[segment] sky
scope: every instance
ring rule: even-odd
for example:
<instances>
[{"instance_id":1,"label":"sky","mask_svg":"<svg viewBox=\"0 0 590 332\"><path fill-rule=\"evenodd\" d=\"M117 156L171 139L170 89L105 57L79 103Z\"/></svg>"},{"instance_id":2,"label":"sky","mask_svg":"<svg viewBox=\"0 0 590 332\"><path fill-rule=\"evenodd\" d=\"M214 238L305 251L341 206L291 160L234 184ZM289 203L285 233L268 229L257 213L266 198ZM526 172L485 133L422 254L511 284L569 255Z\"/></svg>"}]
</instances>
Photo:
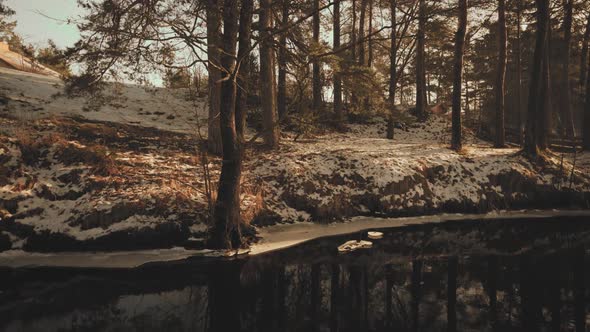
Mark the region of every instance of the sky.
<instances>
[{"instance_id":1,"label":"sky","mask_svg":"<svg viewBox=\"0 0 590 332\"><path fill-rule=\"evenodd\" d=\"M45 46L48 39L54 40L59 47L63 47L72 46L78 39L79 33L75 25L62 22L70 18L75 18L82 12L77 6L76 0L6 0L6 4L17 13L13 17L17 22L16 32L22 36L26 43L30 43L36 46ZM37 12L40 12L52 18L45 17Z\"/></svg>"}]
</instances>

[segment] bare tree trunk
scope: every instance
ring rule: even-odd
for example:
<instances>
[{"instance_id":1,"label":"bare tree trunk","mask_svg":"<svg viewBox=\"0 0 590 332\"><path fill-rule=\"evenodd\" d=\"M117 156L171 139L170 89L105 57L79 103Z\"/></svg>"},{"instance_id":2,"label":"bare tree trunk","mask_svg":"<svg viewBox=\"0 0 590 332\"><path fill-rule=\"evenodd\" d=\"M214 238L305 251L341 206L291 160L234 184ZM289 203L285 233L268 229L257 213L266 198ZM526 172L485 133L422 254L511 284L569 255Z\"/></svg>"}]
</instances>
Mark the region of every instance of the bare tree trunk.
<instances>
[{"instance_id":1,"label":"bare tree trunk","mask_svg":"<svg viewBox=\"0 0 590 332\"><path fill-rule=\"evenodd\" d=\"M584 114L583 137L583 147L585 151L590 151L590 75L587 75L586 78L587 82L586 83L586 97Z\"/></svg>"},{"instance_id":2,"label":"bare tree trunk","mask_svg":"<svg viewBox=\"0 0 590 332\"><path fill-rule=\"evenodd\" d=\"M496 124L495 147L500 148L505 147L505 81L507 57L507 35L505 11L505 0L498 0L498 24L499 28L498 35L499 41L497 78L495 87L496 97Z\"/></svg>"},{"instance_id":3,"label":"bare tree trunk","mask_svg":"<svg viewBox=\"0 0 590 332\"><path fill-rule=\"evenodd\" d=\"M426 110L426 88L425 65L425 36L426 14L426 7L425 0L419 0L419 20L417 36L416 59L416 113L419 119L423 121L427 118Z\"/></svg>"},{"instance_id":4,"label":"bare tree trunk","mask_svg":"<svg viewBox=\"0 0 590 332\"><path fill-rule=\"evenodd\" d=\"M451 148L457 151L462 148L462 135L461 112L461 98L463 74L463 63L465 44L465 40L467 25L467 0L459 0L459 15L458 28L455 36L454 71L453 93L452 102L452 133Z\"/></svg>"},{"instance_id":5,"label":"bare tree trunk","mask_svg":"<svg viewBox=\"0 0 590 332\"><path fill-rule=\"evenodd\" d=\"M243 0L241 5L240 14L239 39L238 58L241 62L238 77L238 84L235 114L236 128L239 141L244 143L244 134L246 125L247 103L247 99L250 88L250 78L251 74L249 68L248 60L251 43L251 29L253 10L253 0Z\"/></svg>"},{"instance_id":6,"label":"bare tree trunk","mask_svg":"<svg viewBox=\"0 0 590 332\"><path fill-rule=\"evenodd\" d=\"M288 31L285 31L280 34L279 40L278 59L278 81L277 102L278 114L280 118L284 117L286 113L286 108L287 88L286 84L287 68L287 35ZM289 23L289 4L290 0L282 0L282 7L281 24L284 29Z\"/></svg>"},{"instance_id":7,"label":"bare tree trunk","mask_svg":"<svg viewBox=\"0 0 590 332\"><path fill-rule=\"evenodd\" d=\"M261 28L260 33L261 42L260 45L260 91L263 120L264 141L267 146L274 149L278 147L279 141L279 127L276 103L276 88L274 70L274 65L273 38L271 33L272 25L272 0L260 0L260 9L259 19Z\"/></svg>"},{"instance_id":8,"label":"bare tree trunk","mask_svg":"<svg viewBox=\"0 0 590 332\"><path fill-rule=\"evenodd\" d=\"M352 45L351 49L352 63L356 63L357 59L357 49L356 42L357 44L356 19L357 21L356 12L356 0L352 0L352 5L351 3L352 11L352 20L351 43ZM352 108L356 107L357 102L357 98L356 93L354 89L352 89L351 94L351 103Z\"/></svg>"},{"instance_id":9,"label":"bare tree trunk","mask_svg":"<svg viewBox=\"0 0 590 332\"><path fill-rule=\"evenodd\" d=\"M236 84L234 74L236 67L236 50L238 26L238 3L232 0L224 0L224 16L223 50L221 54L221 65L227 73L222 83L221 90L220 117L221 135L223 147L223 156L222 167L218 187L218 193L213 216L214 222L209 243L211 248L232 248L241 245L240 218L240 188L242 157L242 148L237 136L235 124Z\"/></svg>"},{"instance_id":10,"label":"bare tree trunk","mask_svg":"<svg viewBox=\"0 0 590 332\"><path fill-rule=\"evenodd\" d=\"M373 35L372 37L373 30L373 0L368 0L369 4L368 3L369 8L368 23L368 33L367 37L368 53L367 65L370 69L372 67L373 57Z\"/></svg>"},{"instance_id":11,"label":"bare tree trunk","mask_svg":"<svg viewBox=\"0 0 590 332\"><path fill-rule=\"evenodd\" d=\"M546 49L543 60L543 64L541 94L542 99L543 97L543 102L540 108L541 112L540 116L536 117L538 122L537 141L538 146L541 151L545 151L549 146L548 137L552 127L551 124L552 107L551 98L551 86L549 41L551 37L551 26L549 23L548 30L548 35L545 48Z\"/></svg>"},{"instance_id":12,"label":"bare tree trunk","mask_svg":"<svg viewBox=\"0 0 590 332\"><path fill-rule=\"evenodd\" d=\"M582 47L580 61L580 89L582 96L585 90L586 84L586 78L588 74L588 53L590 38L590 15L588 13L586 26L585 31L582 42Z\"/></svg>"},{"instance_id":13,"label":"bare tree trunk","mask_svg":"<svg viewBox=\"0 0 590 332\"><path fill-rule=\"evenodd\" d=\"M564 79L562 87L563 89L563 103L562 108L567 136L573 139L575 135L575 128L571 104L571 92L569 76L570 53L570 49L572 30L573 4L573 0L565 0L564 5L564 48L562 56L563 58L563 71Z\"/></svg>"},{"instance_id":14,"label":"bare tree trunk","mask_svg":"<svg viewBox=\"0 0 590 332\"><path fill-rule=\"evenodd\" d=\"M389 108L390 112L388 120L387 131L387 139L394 139L394 121L395 101L395 97L397 82L397 70L396 66L397 58L397 42L396 38L397 26L396 16L397 12L397 0L390 0L391 29L390 42L390 61L389 94Z\"/></svg>"},{"instance_id":15,"label":"bare tree trunk","mask_svg":"<svg viewBox=\"0 0 590 332\"><path fill-rule=\"evenodd\" d=\"M366 61L365 56L365 21L367 2L369 0L361 0L360 19L359 18L358 37L359 43L358 47L359 49L359 53L358 66L364 66Z\"/></svg>"},{"instance_id":16,"label":"bare tree trunk","mask_svg":"<svg viewBox=\"0 0 590 332\"><path fill-rule=\"evenodd\" d=\"M216 0L208 0L206 13L207 17L207 35L208 73L209 98L208 123L208 148L212 153L221 155L222 151L222 145L220 127L220 103L221 87L220 54L219 50L220 44L221 27L220 10L220 2Z\"/></svg>"},{"instance_id":17,"label":"bare tree trunk","mask_svg":"<svg viewBox=\"0 0 590 332\"><path fill-rule=\"evenodd\" d=\"M466 76L468 75L467 70L467 68L464 68L464 74L465 94L465 113L467 118L471 112L470 105L471 99L470 101L469 90L469 82ZM467 40L466 43L468 43Z\"/></svg>"},{"instance_id":18,"label":"bare tree trunk","mask_svg":"<svg viewBox=\"0 0 590 332\"><path fill-rule=\"evenodd\" d=\"M521 26L522 4L522 0L517 0L517 25L516 48L516 75L517 87L516 92L517 106L515 111L517 119L518 133L517 142L522 145L523 141L523 119L522 96L522 77L521 48Z\"/></svg>"},{"instance_id":19,"label":"bare tree trunk","mask_svg":"<svg viewBox=\"0 0 590 332\"><path fill-rule=\"evenodd\" d=\"M313 105L313 111L316 115L320 111L322 98L321 93L322 89L321 85L320 68L319 58L314 56L313 61L312 67L313 73L313 85L312 89L313 99L312 103ZM313 40L316 45L319 45L320 25L319 0L313 0Z\"/></svg>"},{"instance_id":20,"label":"bare tree trunk","mask_svg":"<svg viewBox=\"0 0 590 332\"><path fill-rule=\"evenodd\" d=\"M524 152L531 157L536 157L539 152L537 138L537 126L536 121L539 103L541 96L541 87L542 81L541 77L543 70L543 60L546 50L546 43L549 20L549 11L548 13L549 0L536 0L537 11L536 15L537 19L537 26L535 46L533 61L531 69L531 75L529 97L528 103L527 120L525 134Z\"/></svg>"},{"instance_id":21,"label":"bare tree trunk","mask_svg":"<svg viewBox=\"0 0 590 332\"><path fill-rule=\"evenodd\" d=\"M334 72L334 99L333 103L334 111L338 125L340 127L343 123L344 119L343 115L342 102L342 83L341 76L340 72ZM340 22L340 0L334 0L333 17L333 49L336 50L340 48L340 29L341 31Z\"/></svg>"},{"instance_id":22,"label":"bare tree trunk","mask_svg":"<svg viewBox=\"0 0 590 332\"><path fill-rule=\"evenodd\" d=\"M372 67L373 57L373 40L372 36L373 22L373 0L368 0L369 11L368 18L368 23L367 42L368 54L367 63L367 67L370 68ZM365 98L364 103L365 109L368 110L370 109L370 93Z\"/></svg>"}]
</instances>

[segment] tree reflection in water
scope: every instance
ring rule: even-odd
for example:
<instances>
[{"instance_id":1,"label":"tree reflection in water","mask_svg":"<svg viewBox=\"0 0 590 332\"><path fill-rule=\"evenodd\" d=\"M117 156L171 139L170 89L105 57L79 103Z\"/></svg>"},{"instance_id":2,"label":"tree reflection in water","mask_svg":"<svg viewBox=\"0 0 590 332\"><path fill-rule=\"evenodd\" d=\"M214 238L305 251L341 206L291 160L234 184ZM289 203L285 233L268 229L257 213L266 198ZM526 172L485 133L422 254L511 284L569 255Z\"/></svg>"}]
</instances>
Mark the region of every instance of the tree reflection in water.
<instances>
[{"instance_id":1,"label":"tree reflection in water","mask_svg":"<svg viewBox=\"0 0 590 332\"><path fill-rule=\"evenodd\" d=\"M3 270L0 298L0 331L75 331L79 330L134 331L341 331L585 331L588 319L588 272L589 268L587 226L562 226L557 230L547 226L544 231L531 234L524 228L507 232L501 227L465 231L480 245L467 247L459 239L466 234L456 229L418 229L389 233L370 250L338 255L334 249L345 237L320 240L288 250L251 258L213 263L199 261L150 266L128 271L114 271L45 269ZM503 240L517 243L507 248ZM510 233L514 238L504 239Z\"/></svg>"}]
</instances>

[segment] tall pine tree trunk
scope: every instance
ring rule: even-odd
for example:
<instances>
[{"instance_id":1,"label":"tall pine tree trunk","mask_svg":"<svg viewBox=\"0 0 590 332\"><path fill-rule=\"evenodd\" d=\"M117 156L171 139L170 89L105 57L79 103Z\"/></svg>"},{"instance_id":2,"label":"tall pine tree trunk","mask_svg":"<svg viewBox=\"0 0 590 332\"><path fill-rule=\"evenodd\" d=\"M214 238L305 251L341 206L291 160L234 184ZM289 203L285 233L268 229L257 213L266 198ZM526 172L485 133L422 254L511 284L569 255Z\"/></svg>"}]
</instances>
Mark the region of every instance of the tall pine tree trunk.
<instances>
[{"instance_id":1,"label":"tall pine tree trunk","mask_svg":"<svg viewBox=\"0 0 590 332\"><path fill-rule=\"evenodd\" d=\"M396 66L397 58L397 39L396 41L397 23L396 17L397 11L397 0L390 0L390 16L391 24L390 47L390 59L389 96L388 100L390 112L387 127L387 139L394 139L394 122L395 102L395 98L397 82L397 70Z\"/></svg>"},{"instance_id":2,"label":"tall pine tree trunk","mask_svg":"<svg viewBox=\"0 0 590 332\"><path fill-rule=\"evenodd\" d=\"M240 218L240 188L242 157L242 148L237 136L235 125L236 84L234 75L236 64L236 50L238 26L238 3L232 0L225 0L223 16L224 20L224 28L221 58L221 65L226 73L221 86L220 121L223 155L222 167L218 187L217 200L215 206L213 219L214 223L209 243L211 248L234 248L241 245Z\"/></svg>"},{"instance_id":3,"label":"tall pine tree trunk","mask_svg":"<svg viewBox=\"0 0 590 332\"><path fill-rule=\"evenodd\" d=\"M367 66L369 69L372 67L373 57L373 40L372 36L373 22L373 0L368 0L368 20L367 43L368 56L367 61ZM367 112L370 108L370 92L365 96L364 105L365 109Z\"/></svg>"},{"instance_id":4,"label":"tall pine tree trunk","mask_svg":"<svg viewBox=\"0 0 590 332\"><path fill-rule=\"evenodd\" d=\"M522 80L521 45L521 26L522 4L522 0L517 0L517 7L516 11L517 17L517 21L516 48L516 80L517 84L516 91L516 99L517 99L515 112L517 120L517 131L518 135L517 139L517 143L522 144L523 142L523 119L522 94Z\"/></svg>"},{"instance_id":5,"label":"tall pine tree trunk","mask_svg":"<svg viewBox=\"0 0 590 332\"><path fill-rule=\"evenodd\" d=\"M206 13L207 19L207 35L208 75L209 98L208 123L208 148L210 152L221 155L222 151L222 145L220 127L220 101L221 87L220 54L219 50L221 41L220 39L221 29L221 13L220 2L216 0L208 0Z\"/></svg>"},{"instance_id":6,"label":"tall pine tree trunk","mask_svg":"<svg viewBox=\"0 0 590 332\"><path fill-rule=\"evenodd\" d=\"M419 119L422 121L426 120L427 115L426 110L426 88L425 65L425 36L426 14L426 5L425 0L419 0L418 30L417 35L416 60L416 113Z\"/></svg>"},{"instance_id":7,"label":"tall pine tree trunk","mask_svg":"<svg viewBox=\"0 0 590 332\"><path fill-rule=\"evenodd\" d=\"M352 19L351 42L351 61L354 65L357 60L357 32L356 23L357 19L356 14L356 0L352 0L351 7L352 15ZM354 88L352 88L351 95L351 104L349 108L355 108L357 103L357 99L356 92Z\"/></svg>"},{"instance_id":8,"label":"tall pine tree trunk","mask_svg":"<svg viewBox=\"0 0 590 332\"><path fill-rule=\"evenodd\" d=\"M239 141L244 143L244 134L246 125L247 103L247 99L250 88L250 76L249 55L251 43L251 29L253 10L253 0L243 0L241 5L240 16L238 58L240 62L240 67L238 75L238 87L235 113L236 129Z\"/></svg>"},{"instance_id":9,"label":"tall pine tree trunk","mask_svg":"<svg viewBox=\"0 0 590 332\"><path fill-rule=\"evenodd\" d=\"M358 38L359 42L358 49L359 53L358 64L360 67L364 66L366 62L365 54L365 21L367 2L369 0L361 0L361 5L359 22L358 33Z\"/></svg>"},{"instance_id":10,"label":"tall pine tree trunk","mask_svg":"<svg viewBox=\"0 0 590 332\"><path fill-rule=\"evenodd\" d=\"M260 50L260 92L263 117L263 122L264 140L266 145L271 148L277 148L279 143L279 127L276 103L276 88L274 70L274 58L272 28L272 0L260 0L260 12L259 16L260 26L260 36L261 40L259 48Z\"/></svg>"},{"instance_id":11,"label":"tall pine tree trunk","mask_svg":"<svg viewBox=\"0 0 590 332\"><path fill-rule=\"evenodd\" d=\"M313 105L313 112L317 115L321 108L321 102L322 98L321 93L322 89L321 85L320 68L319 57L314 56L312 67L313 73L312 91ZM313 0L313 40L316 45L319 45L320 25L319 0Z\"/></svg>"},{"instance_id":12,"label":"tall pine tree trunk","mask_svg":"<svg viewBox=\"0 0 590 332\"><path fill-rule=\"evenodd\" d=\"M500 148L505 146L505 81L507 57L507 35L505 11L505 0L498 0L498 47L499 45L498 53L498 62L496 83L495 87L496 99L496 124L495 147Z\"/></svg>"},{"instance_id":13,"label":"tall pine tree trunk","mask_svg":"<svg viewBox=\"0 0 590 332\"><path fill-rule=\"evenodd\" d=\"M287 65L287 35L288 31L285 31L280 34L279 40L278 59L278 80L277 103L278 114L280 118L284 117L286 113L287 85L286 87ZM289 4L290 0L282 0L281 12L281 25L285 28L289 23Z\"/></svg>"},{"instance_id":14,"label":"tall pine tree trunk","mask_svg":"<svg viewBox=\"0 0 590 332\"><path fill-rule=\"evenodd\" d=\"M582 47L580 61L580 83L579 81L580 87L581 95L583 95L585 91L586 83L586 78L588 74L588 54L590 38L590 14L588 14L587 19L585 31L582 42Z\"/></svg>"},{"instance_id":15,"label":"tall pine tree trunk","mask_svg":"<svg viewBox=\"0 0 590 332\"><path fill-rule=\"evenodd\" d=\"M537 11L536 16L537 21L536 26L536 37L534 54L531 69L531 77L529 87L529 95L525 135L524 152L531 157L536 157L539 152L537 138L537 117L543 116L537 112L542 106L544 99L541 95L541 89L542 81L541 77L543 70L543 59L546 51L546 44L549 20L549 0L536 0Z\"/></svg>"},{"instance_id":16,"label":"tall pine tree trunk","mask_svg":"<svg viewBox=\"0 0 590 332\"><path fill-rule=\"evenodd\" d=\"M342 102L342 84L341 75L338 69L334 74L334 101L333 103L334 111L338 125L340 127L343 123L344 119L343 115ZM340 0L334 0L333 17L333 48L336 52L340 47Z\"/></svg>"},{"instance_id":17,"label":"tall pine tree trunk","mask_svg":"<svg viewBox=\"0 0 590 332\"><path fill-rule=\"evenodd\" d=\"M575 128L571 104L571 92L569 76L570 53L570 49L572 30L573 8L573 0L565 0L564 5L564 22L563 26L564 30L564 49L562 54L563 60L563 72L564 78L562 87L563 89L563 101L562 108L565 125L566 133L568 137L573 139L575 135Z\"/></svg>"},{"instance_id":18,"label":"tall pine tree trunk","mask_svg":"<svg viewBox=\"0 0 590 332\"><path fill-rule=\"evenodd\" d=\"M583 134L583 147L585 151L590 151L590 75L586 75L586 87L585 91L586 95L584 115Z\"/></svg>"},{"instance_id":19,"label":"tall pine tree trunk","mask_svg":"<svg viewBox=\"0 0 590 332\"><path fill-rule=\"evenodd\" d=\"M452 133L451 148L458 151L462 148L461 100L463 73L463 62L465 45L465 41L467 25L467 0L459 0L458 27L455 37L454 70L453 92L452 99Z\"/></svg>"},{"instance_id":20,"label":"tall pine tree trunk","mask_svg":"<svg viewBox=\"0 0 590 332\"><path fill-rule=\"evenodd\" d=\"M541 113L537 118L538 123L537 140L538 147L542 151L546 150L549 146L548 138L552 127L551 123L552 121L551 79L550 62L550 51L549 43L551 36L551 25L549 24L544 56L543 61L543 66L541 86L541 96L543 100L542 106L540 107Z\"/></svg>"}]
</instances>

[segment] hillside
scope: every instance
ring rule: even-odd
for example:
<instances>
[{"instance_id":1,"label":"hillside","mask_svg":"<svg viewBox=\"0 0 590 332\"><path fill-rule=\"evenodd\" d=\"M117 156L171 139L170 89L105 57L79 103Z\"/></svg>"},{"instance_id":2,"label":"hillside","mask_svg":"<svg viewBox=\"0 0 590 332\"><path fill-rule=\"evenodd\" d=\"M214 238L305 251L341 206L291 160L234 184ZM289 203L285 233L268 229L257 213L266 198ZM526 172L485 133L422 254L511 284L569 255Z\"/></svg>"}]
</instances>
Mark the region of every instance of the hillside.
<instances>
[{"instance_id":1,"label":"hillside","mask_svg":"<svg viewBox=\"0 0 590 332\"><path fill-rule=\"evenodd\" d=\"M126 85L111 85L103 98L89 103L84 97L69 98L62 94L63 84L57 79L0 68L0 250L20 249L28 251L111 250L172 247L176 246L201 247L208 228L203 161L198 152L200 135L206 135L206 103L188 100L186 91L144 88ZM388 217L434 214L443 212L480 213L496 210L535 208L587 208L590 189L590 154L580 154L575 157L576 166L570 181L574 155L551 154L543 164L531 164L515 148L495 149L489 144L468 135L464 151L456 153L448 149L450 126L446 116L432 116L427 123L410 127L408 131L397 131L395 141L384 139L385 125L383 121L349 127L348 132L304 137L293 141L293 135L285 133L279 151L262 151L256 147L248 149L244 169L242 212L247 221L257 226L303 222L325 223L362 215ZM219 159L211 158L205 162L215 184L219 169Z\"/></svg>"}]
</instances>

